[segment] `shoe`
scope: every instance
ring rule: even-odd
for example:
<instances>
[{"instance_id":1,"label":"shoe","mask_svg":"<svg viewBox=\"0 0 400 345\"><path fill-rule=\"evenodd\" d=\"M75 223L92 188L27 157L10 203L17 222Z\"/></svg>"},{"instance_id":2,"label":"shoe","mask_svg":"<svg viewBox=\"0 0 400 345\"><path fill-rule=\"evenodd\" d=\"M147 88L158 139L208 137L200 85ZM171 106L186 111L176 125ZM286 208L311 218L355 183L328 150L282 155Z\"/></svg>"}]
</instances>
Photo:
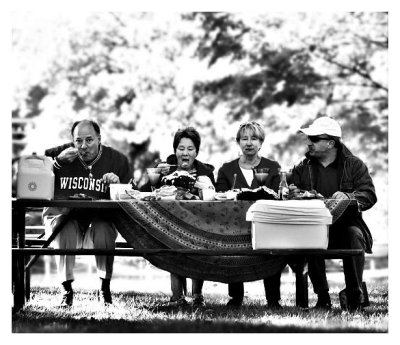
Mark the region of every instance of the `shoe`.
<instances>
[{"instance_id":1,"label":"shoe","mask_svg":"<svg viewBox=\"0 0 400 345\"><path fill-rule=\"evenodd\" d=\"M242 300L233 298L231 299L230 299L226 305L227 307L232 308L240 308L242 304Z\"/></svg>"},{"instance_id":2,"label":"shoe","mask_svg":"<svg viewBox=\"0 0 400 345\"><path fill-rule=\"evenodd\" d=\"M356 312L364 311L364 307L368 306L370 305L368 295L366 288L365 283L363 283L363 289L364 289L363 293L358 292L348 293L346 289L343 290L339 292L339 299L341 308L343 311Z\"/></svg>"},{"instance_id":3,"label":"shoe","mask_svg":"<svg viewBox=\"0 0 400 345\"><path fill-rule=\"evenodd\" d=\"M172 307L183 307L188 306L189 303L186 300L184 296L182 296L177 299L173 299L172 297L168 305Z\"/></svg>"},{"instance_id":4,"label":"shoe","mask_svg":"<svg viewBox=\"0 0 400 345\"><path fill-rule=\"evenodd\" d=\"M284 308L280 305L279 301L272 301L267 303L267 307L270 309L279 310L277 309L282 309Z\"/></svg>"},{"instance_id":5,"label":"shoe","mask_svg":"<svg viewBox=\"0 0 400 345\"><path fill-rule=\"evenodd\" d=\"M364 306L366 306L366 304L364 304L364 299L362 294L358 293L353 293L355 294L347 294L347 310L350 312L360 312L364 311ZM369 306L369 302L368 300L368 304Z\"/></svg>"},{"instance_id":6,"label":"shoe","mask_svg":"<svg viewBox=\"0 0 400 345\"><path fill-rule=\"evenodd\" d=\"M99 301L103 301L105 305L107 305L112 304L112 300L111 291L108 289L104 290L99 290L98 293L98 299Z\"/></svg>"},{"instance_id":7,"label":"shoe","mask_svg":"<svg viewBox=\"0 0 400 345\"><path fill-rule=\"evenodd\" d=\"M348 305L348 309L347 309L350 313L359 312L364 312L364 306L360 303L356 303L354 304L350 304Z\"/></svg>"},{"instance_id":8,"label":"shoe","mask_svg":"<svg viewBox=\"0 0 400 345\"><path fill-rule=\"evenodd\" d=\"M330 301L326 301L322 302L321 301L317 301L317 302L313 309L330 310L332 307L332 303Z\"/></svg>"},{"instance_id":9,"label":"shoe","mask_svg":"<svg viewBox=\"0 0 400 345\"><path fill-rule=\"evenodd\" d=\"M206 306L203 295L198 295L193 298L192 305L193 308L201 308Z\"/></svg>"},{"instance_id":10,"label":"shoe","mask_svg":"<svg viewBox=\"0 0 400 345\"><path fill-rule=\"evenodd\" d=\"M68 308L66 307L71 307L73 303L73 290L68 290L70 291L65 291L63 295L61 303L61 307Z\"/></svg>"},{"instance_id":11,"label":"shoe","mask_svg":"<svg viewBox=\"0 0 400 345\"><path fill-rule=\"evenodd\" d=\"M331 299L330 298L329 293L321 293L323 294L318 294L318 299L316 304L313 309L319 309L326 310L330 310L332 307Z\"/></svg>"}]
</instances>

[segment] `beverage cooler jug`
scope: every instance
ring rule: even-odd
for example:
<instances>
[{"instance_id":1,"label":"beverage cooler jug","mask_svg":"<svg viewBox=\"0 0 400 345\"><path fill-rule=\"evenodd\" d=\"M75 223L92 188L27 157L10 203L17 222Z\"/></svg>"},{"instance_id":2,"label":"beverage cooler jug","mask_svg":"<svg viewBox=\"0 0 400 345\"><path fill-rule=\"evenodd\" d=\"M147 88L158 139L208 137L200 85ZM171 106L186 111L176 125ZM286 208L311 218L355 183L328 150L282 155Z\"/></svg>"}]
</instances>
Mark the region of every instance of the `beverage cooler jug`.
<instances>
[{"instance_id":1,"label":"beverage cooler jug","mask_svg":"<svg viewBox=\"0 0 400 345\"><path fill-rule=\"evenodd\" d=\"M54 182L53 163L47 156L40 156L33 153L32 155L22 156L19 161L17 176L17 198L21 199L37 199L52 200L54 197Z\"/></svg>"}]
</instances>

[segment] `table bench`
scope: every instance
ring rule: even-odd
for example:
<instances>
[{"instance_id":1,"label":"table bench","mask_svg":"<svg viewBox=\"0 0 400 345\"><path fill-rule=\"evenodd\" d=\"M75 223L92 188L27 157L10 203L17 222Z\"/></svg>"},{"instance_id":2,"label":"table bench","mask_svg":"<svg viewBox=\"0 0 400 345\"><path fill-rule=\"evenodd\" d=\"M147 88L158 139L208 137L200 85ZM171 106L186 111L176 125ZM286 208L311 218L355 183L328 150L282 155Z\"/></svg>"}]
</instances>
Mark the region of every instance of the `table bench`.
<instances>
[{"instance_id":1,"label":"table bench","mask_svg":"<svg viewBox=\"0 0 400 345\"><path fill-rule=\"evenodd\" d=\"M103 200L94 202L85 200L52 200L54 201L14 199L12 203L12 277L14 301L13 311L15 312L22 308L30 296L30 277L29 268L26 270L27 259L34 255L97 255L132 256L167 255L172 254L177 255L226 256L253 256L257 255L276 256L286 256L289 261L297 263L291 267L295 271L296 287L296 306L308 308L308 280L306 268L306 260L311 257L322 257L326 259L342 259L349 256L361 255L363 250L345 250L301 249L272 249L244 250L186 249L139 249L128 248L126 243L117 244L116 249L64 249L36 248L32 247L45 243L44 240L26 240L25 216L27 208L36 207L61 207L111 209L119 208L119 204L115 201Z\"/></svg>"}]
</instances>

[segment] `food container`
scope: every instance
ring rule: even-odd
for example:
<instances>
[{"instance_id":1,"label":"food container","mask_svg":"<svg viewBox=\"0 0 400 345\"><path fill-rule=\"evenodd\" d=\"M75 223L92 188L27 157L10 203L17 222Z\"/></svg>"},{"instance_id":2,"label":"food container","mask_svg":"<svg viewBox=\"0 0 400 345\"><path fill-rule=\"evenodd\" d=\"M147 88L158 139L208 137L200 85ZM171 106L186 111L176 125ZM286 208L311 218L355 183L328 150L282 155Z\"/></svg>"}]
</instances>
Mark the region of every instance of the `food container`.
<instances>
[{"instance_id":1,"label":"food container","mask_svg":"<svg viewBox=\"0 0 400 345\"><path fill-rule=\"evenodd\" d=\"M131 198L133 198L126 195L127 194L126 191L133 191L132 186L131 184L122 184L116 183L114 184L110 184L110 199L113 200L127 199Z\"/></svg>"},{"instance_id":2,"label":"food container","mask_svg":"<svg viewBox=\"0 0 400 345\"><path fill-rule=\"evenodd\" d=\"M237 195L237 192L233 191L227 191L225 192L219 192L215 193L214 198L215 199L219 201L222 201L235 200Z\"/></svg>"},{"instance_id":3,"label":"food container","mask_svg":"<svg viewBox=\"0 0 400 345\"><path fill-rule=\"evenodd\" d=\"M332 216L322 200L287 200L283 201L273 200L257 200L249 209L246 214L246 220L252 222L251 229L253 249L326 249L328 246L328 227L332 222Z\"/></svg>"},{"instance_id":4,"label":"food container","mask_svg":"<svg viewBox=\"0 0 400 345\"><path fill-rule=\"evenodd\" d=\"M301 224L303 225L268 223L256 222L252 222L251 228L252 246L253 249L327 249L328 245L329 226L325 224Z\"/></svg>"},{"instance_id":5,"label":"food container","mask_svg":"<svg viewBox=\"0 0 400 345\"><path fill-rule=\"evenodd\" d=\"M199 194L202 200L206 201L210 201L214 200L215 193L216 193L214 188L207 188L199 190Z\"/></svg>"},{"instance_id":6,"label":"food container","mask_svg":"<svg viewBox=\"0 0 400 345\"><path fill-rule=\"evenodd\" d=\"M26 156L22 156L19 161L17 176L17 198L30 199L35 199L52 200L54 197L54 183L53 162L47 157L34 154Z\"/></svg>"}]
</instances>

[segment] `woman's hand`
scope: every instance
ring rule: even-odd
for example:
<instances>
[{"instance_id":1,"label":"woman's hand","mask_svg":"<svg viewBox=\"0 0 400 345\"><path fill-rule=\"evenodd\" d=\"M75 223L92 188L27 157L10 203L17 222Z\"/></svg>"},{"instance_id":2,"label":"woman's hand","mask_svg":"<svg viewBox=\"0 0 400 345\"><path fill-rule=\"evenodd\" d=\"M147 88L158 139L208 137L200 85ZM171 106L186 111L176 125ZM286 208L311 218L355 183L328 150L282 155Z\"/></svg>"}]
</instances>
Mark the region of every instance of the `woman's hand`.
<instances>
[{"instance_id":1,"label":"woman's hand","mask_svg":"<svg viewBox=\"0 0 400 345\"><path fill-rule=\"evenodd\" d=\"M162 162L157 165L157 168L162 168L161 173L164 176L168 175L170 171L170 167L172 167L168 164L166 163L162 163Z\"/></svg>"}]
</instances>

